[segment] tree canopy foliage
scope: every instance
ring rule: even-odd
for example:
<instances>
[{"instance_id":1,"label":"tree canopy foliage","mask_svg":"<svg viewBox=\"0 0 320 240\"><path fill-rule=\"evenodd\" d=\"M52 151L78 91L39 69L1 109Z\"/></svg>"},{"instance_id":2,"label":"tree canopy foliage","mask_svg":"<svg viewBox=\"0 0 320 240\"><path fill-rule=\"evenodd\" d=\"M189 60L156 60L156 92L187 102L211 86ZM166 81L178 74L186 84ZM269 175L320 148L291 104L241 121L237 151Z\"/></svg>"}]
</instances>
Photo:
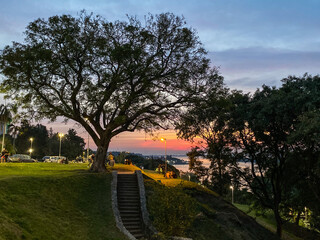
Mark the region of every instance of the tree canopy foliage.
<instances>
[{"instance_id":1,"label":"tree canopy foliage","mask_svg":"<svg viewBox=\"0 0 320 240\"><path fill-rule=\"evenodd\" d=\"M262 206L273 210L277 224L277 232L281 236L283 220L290 215L299 217L305 207L311 209L314 227L319 225L319 198L320 190L319 186L320 156L319 134L320 88L320 77L305 74L302 78L291 76L282 80L283 84L280 88L264 86L252 95L235 91L222 95L221 102L217 101L217 95L208 97L207 101L203 101L203 105L196 106L183 116L178 127L181 137L191 140L196 136L202 137L206 156L212 163L208 172L215 180L210 183L227 188L222 177L225 172L232 180L248 187Z\"/></svg>"},{"instance_id":2,"label":"tree canopy foliage","mask_svg":"<svg viewBox=\"0 0 320 240\"><path fill-rule=\"evenodd\" d=\"M24 114L39 118L47 117L53 120L60 116L76 121L86 129L98 147L96 160L92 166L92 171L105 171L104 160L110 141L113 137L124 131L149 130L154 128L165 127L169 120L173 120L182 107L189 107L194 100L217 88L221 83L222 79L215 68L210 67L210 62L194 30L186 25L184 19L168 13L146 17L143 23L134 17L128 17L128 21L121 21L109 22L101 17L90 15L83 12L77 17L66 15L50 17L48 20L38 19L29 24L25 33L26 37L24 43L15 43L11 46L6 46L0 56L0 69L5 78L1 86L2 90L20 106L27 110Z\"/></svg>"},{"instance_id":3,"label":"tree canopy foliage","mask_svg":"<svg viewBox=\"0 0 320 240\"><path fill-rule=\"evenodd\" d=\"M189 157L189 166L202 180L206 181L208 186L221 195L224 195L228 190L231 183L230 172L227 167L231 164L230 156L231 152L228 143L231 132L228 126L230 115L231 102L229 98L229 92L227 88L220 88L219 91L207 95L206 99L195 106L182 116L179 123L176 126L179 137L187 140L194 141L199 137L201 140L200 145L204 145L205 149L194 148L187 154ZM205 169L201 161L193 159L197 156L201 156L210 160L210 165L209 169ZM190 163L195 165L190 167Z\"/></svg>"},{"instance_id":4,"label":"tree canopy foliage","mask_svg":"<svg viewBox=\"0 0 320 240\"><path fill-rule=\"evenodd\" d=\"M13 143L14 149L8 151L13 154L13 153L28 154L31 146L30 138L33 138L32 148L33 150L32 157L39 160L45 156L56 156L59 154L59 150L60 140L58 134L53 132L52 129L48 130L43 124L32 125L26 121L22 121L21 126L16 127L14 132L10 132L10 139ZM67 134L64 135L61 142L62 147L61 151L61 155L65 156L70 160L74 160L77 156L82 155L85 148L85 143L83 138L77 135L77 132L73 129L69 129Z\"/></svg>"}]
</instances>

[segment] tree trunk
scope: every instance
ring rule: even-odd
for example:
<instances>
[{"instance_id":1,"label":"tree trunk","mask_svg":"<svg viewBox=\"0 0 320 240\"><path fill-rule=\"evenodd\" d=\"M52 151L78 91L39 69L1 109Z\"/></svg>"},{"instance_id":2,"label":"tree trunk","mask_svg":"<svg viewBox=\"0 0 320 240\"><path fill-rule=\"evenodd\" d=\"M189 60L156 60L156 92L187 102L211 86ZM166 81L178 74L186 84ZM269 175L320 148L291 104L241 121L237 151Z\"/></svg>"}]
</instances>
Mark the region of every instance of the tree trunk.
<instances>
[{"instance_id":1,"label":"tree trunk","mask_svg":"<svg viewBox=\"0 0 320 240\"><path fill-rule=\"evenodd\" d=\"M224 188L222 180L222 167L220 155L221 156L219 153L219 159L217 159L218 168L219 180L219 192L220 196L223 196L224 193L223 188Z\"/></svg>"},{"instance_id":2,"label":"tree trunk","mask_svg":"<svg viewBox=\"0 0 320 240\"><path fill-rule=\"evenodd\" d=\"M107 146L98 146L97 153L93 162L90 169L91 172L107 172L106 165L105 167L106 156L109 143Z\"/></svg>"},{"instance_id":3,"label":"tree trunk","mask_svg":"<svg viewBox=\"0 0 320 240\"><path fill-rule=\"evenodd\" d=\"M301 218L301 213L299 210L296 218L295 220L295 224L298 226L299 226L300 216Z\"/></svg>"},{"instance_id":4,"label":"tree trunk","mask_svg":"<svg viewBox=\"0 0 320 240\"><path fill-rule=\"evenodd\" d=\"M280 239L282 235L282 220L278 210L278 209L277 207L274 211L275 218L277 225L277 234L279 237Z\"/></svg>"}]
</instances>

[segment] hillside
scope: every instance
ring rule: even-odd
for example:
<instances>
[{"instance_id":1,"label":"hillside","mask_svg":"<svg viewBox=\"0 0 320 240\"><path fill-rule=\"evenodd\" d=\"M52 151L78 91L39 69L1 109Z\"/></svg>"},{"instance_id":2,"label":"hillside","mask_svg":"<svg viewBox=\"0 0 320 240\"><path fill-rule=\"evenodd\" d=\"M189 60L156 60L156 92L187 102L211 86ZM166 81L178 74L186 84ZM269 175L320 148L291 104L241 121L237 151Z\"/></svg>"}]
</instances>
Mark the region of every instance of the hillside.
<instances>
[{"instance_id":1,"label":"hillside","mask_svg":"<svg viewBox=\"0 0 320 240\"><path fill-rule=\"evenodd\" d=\"M120 239L127 239L116 227L111 207L110 187L111 183L111 174L96 174L88 173L86 164L70 164L66 165L39 163L22 163L8 164L0 164L0 240L21 239L71 239ZM168 239L167 236L184 236L199 240L213 239L222 240L233 239L237 240L244 239L278 239L275 235L258 224L254 219L222 199L215 193L194 183L177 179L164 179L163 176L151 170L142 171L146 177L145 181L148 207L153 223L161 233L158 239ZM134 171L138 167L117 164L115 169Z\"/></svg>"},{"instance_id":2,"label":"hillside","mask_svg":"<svg viewBox=\"0 0 320 240\"><path fill-rule=\"evenodd\" d=\"M170 222L172 218L179 217L187 227L178 232L178 235L184 236L199 240L215 239L216 240L251 240L265 240L278 239L276 235L267 230L260 225L252 218L225 201L213 192L190 182L184 182L174 187L165 187L158 183L151 180L145 180L148 199L148 208L156 228L160 231L164 232L170 235L177 235L177 232L174 228L170 233L166 225L162 225L160 221ZM188 218L193 218L193 221L188 223ZM165 193L169 191L169 195ZM189 211L191 207L193 210Z\"/></svg>"},{"instance_id":3,"label":"hillside","mask_svg":"<svg viewBox=\"0 0 320 240\"><path fill-rule=\"evenodd\" d=\"M114 218L111 207L110 186L111 174L97 174L87 173L87 168L86 164L76 164L62 165L51 163L21 163L12 164L8 163L6 164L0 164L0 240L31 239L61 240L86 239L106 239L121 240L126 238L123 234L119 232L115 225Z\"/></svg>"},{"instance_id":4,"label":"hillside","mask_svg":"<svg viewBox=\"0 0 320 240\"><path fill-rule=\"evenodd\" d=\"M160 233L159 239L168 239L168 236L182 236L191 238L195 240L209 240L213 239L218 240L267 240L278 239L277 236L257 223L254 219L221 198L214 192L195 183L178 179L165 179L163 175L149 170L144 170L145 182L147 198L147 206L154 225ZM132 166L117 164L115 169L122 170L129 170L133 171L139 168Z\"/></svg>"}]
</instances>

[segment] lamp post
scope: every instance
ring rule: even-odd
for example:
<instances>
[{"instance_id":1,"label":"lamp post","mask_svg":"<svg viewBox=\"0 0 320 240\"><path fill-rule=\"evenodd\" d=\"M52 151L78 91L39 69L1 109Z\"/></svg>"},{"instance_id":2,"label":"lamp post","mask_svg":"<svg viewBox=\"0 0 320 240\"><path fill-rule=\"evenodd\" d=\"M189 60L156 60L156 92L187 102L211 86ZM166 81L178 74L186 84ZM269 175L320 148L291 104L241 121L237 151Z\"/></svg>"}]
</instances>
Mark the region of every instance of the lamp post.
<instances>
[{"instance_id":1,"label":"lamp post","mask_svg":"<svg viewBox=\"0 0 320 240\"><path fill-rule=\"evenodd\" d=\"M87 162L89 158L89 132L88 134L87 147Z\"/></svg>"},{"instance_id":2,"label":"lamp post","mask_svg":"<svg viewBox=\"0 0 320 240\"><path fill-rule=\"evenodd\" d=\"M29 139L31 143L29 153L30 151L30 157L31 159L33 148L32 150L32 146L34 138L30 137L32 138Z\"/></svg>"},{"instance_id":3,"label":"lamp post","mask_svg":"<svg viewBox=\"0 0 320 240\"><path fill-rule=\"evenodd\" d=\"M165 178L167 178L167 142L166 138L161 138L160 140L164 142L165 144Z\"/></svg>"},{"instance_id":4,"label":"lamp post","mask_svg":"<svg viewBox=\"0 0 320 240\"><path fill-rule=\"evenodd\" d=\"M4 122L3 125L3 131L2 135L3 133L2 143L1 152L5 147L5 141L6 127L6 122Z\"/></svg>"},{"instance_id":5,"label":"lamp post","mask_svg":"<svg viewBox=\"0 0 320 240\"><path fill-rule=\"evenodd\" d=\"M87 146L87 161L89 161L89 133L88 131L88 135ZM89 125L89 119L87 118L85 118L85 120Z\"/></svg>"},{"instance_id":6,"label":"lamp post","mask_svg":"<svg viewBox=\"0 0 320 240\"><path fill-rule=\"evenodd\" d=\"M232 192L232 204L234 204L234 187L232 186L230 186L230 188Z\"/></svg>"},{"instance_id":7,"label":"lamp post","mask_svg":"<svg viewBox=\"0 0 320 240\"><path fill-rule=\"evenodd\" d=\"M62 137L65 135L63 133L59 133L58 135L60 139L59 152L59 159L61 155L61 143Z\"/></svg>"}]
</instances>

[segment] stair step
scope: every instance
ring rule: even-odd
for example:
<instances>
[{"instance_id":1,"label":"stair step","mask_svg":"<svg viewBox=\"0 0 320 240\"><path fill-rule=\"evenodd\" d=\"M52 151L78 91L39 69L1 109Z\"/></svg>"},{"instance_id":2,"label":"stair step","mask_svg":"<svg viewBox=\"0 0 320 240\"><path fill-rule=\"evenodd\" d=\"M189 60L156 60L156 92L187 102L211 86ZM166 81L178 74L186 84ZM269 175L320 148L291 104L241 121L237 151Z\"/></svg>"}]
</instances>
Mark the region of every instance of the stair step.
<instances>
[{"instance_id":1,"label":"stair step","mask_svg":"<svg viewBox=\"0 0 320 240\"><path fill-rule=\"evenodd\" d=\"M140 202L140 200L139 196L126 196L126 197L124 196L119 198L118 197L118 202L129 201L129 202L132 201Z\"/></svg>"},{"instance_id":2,"label":"stair step","mask_svg":"<svg viewBox=\"0 0 320 240\"><path fill-rule=\"evenodd\" d=\"M124 195L134 195L138 196L139 194L139 192L135 191L118 191L118 195L121 195L119 196Z\"/></svg>"},{"instance_id":3,"label":"stair step","mask_svg":"<svg viewBox=\"0 0 320 240\"><path fill-rule=\"evenodd\" d=\"M139 239L145 237L143 234L133 234L133 236L137 239Z\"/></svg>"},{"instance_id":4,"label":"stair step","mask_svg":"<svg viewBox=\"0 0 320 240\"><path fill-rule=\"evenodd\" d=\"M118 207L132 207L140 209L140 205L139 202L134 203L132 202L121 202L119 203L118 201Z\"/></svg>"},{"instance_id":5,"label":"stair step","mask_svg":"<svg viewBox=\"0 0 320 240\"><path fill-rule=\"evenodd\" d=\"M138 189L128 188L119 188L117 189L119 193L119 191L122 192L134 192L139 193L139 190Z\"/></svg>"},{"instance_id":6,"label":"stair step","mask_svg":"<svg viewBox=\"0 0 320 240\"><path fill-rule=\"evenodd\" d=\"M140 230L142 233L142 229L140 225L128 225L126 226L125 226L128 231L131 232L133 230Z\"/></svg>"},{"instance_id":7,"label":"stair step","mask_svg":"<svg viewBox=\"0 0 320 240\"><path fill-rule=\"evenodd\" d=\"M128 221L130 222L125 221L124 224L125 226L129 226L128 227L133 229L134 228L138 228L136 227L141 228L141 222L139 221Z\"/></svg>"},{"instance_id":8,"label":"stair step","mask_svg":"<svg viewBox=\"0 0 320 240\"><path fill-rule=\"evenodd\" d=\"M127 211L138 211L139 213L140 208L138 207L126 206L122 206L120 207L119 208L120 212Z\"/></svg>"},{"instance_id":9,"label":"stair step","mask_svg":"<svg viewBox=\"0 0 320 240\"><path fill-rule=\"evenodd\" d=\"M131 219L140 218L140 214L135 213L137 214L129 213L120 213L121 219L126 219L124 220Z\"/></svg>"},{"instance_id":10,"label":"stair step","mask_svg":"<svg viewBox=\"0 0 320 240\"><path fill-rule=\"evenodd\" d=\"M135 223L139 223L140 225L141 221L140 218L125 218L127 219L122 219L122 221L124 224Z\"/></svg>"},{"instance_id":11,"label":"stair step","mask_svg":"<svg viewBox=\"0 0 320 240\"><path fill-rule=\"evenodd\" d=\"M139 197L129 197L131 198L127 197L129 198L120 198L119 197L118 202L128 202L132 203L130 202L135 203L140 203L139 199L140 201Z\"/></svg>"},{"instance_id":12,"label":"stair step","mask_svg":"<svg viewBox=\"0 0 320 240\"><path fill-rule=\"evenodd\" d=\"M118 190L127 191L129 191L134 192L132 191L137 192L140 190L138 188L126 187L121 187L123 188L118 188Z\"/></svg>"},{"instance_id":13,"label":"stair step","mask_svg":"<svg viewBox=\"0 0 320 240\"><path fill-rule=\"evenodd\" d=\"M120 198L122 199L118 199L118 203L122 203L133 204L140 204L140 199L138 198Z\"/></svg>"},{"instance_id":14,"label":"stair step","mask_svg":"<svg viewBox=\"0 0 320 240\"><path fill-rule=\"evenodd\" d=\"M140 199L138 197L136 198L124 198L118 199L118 203L130 203L135 204L135 203L139 204L140 203Z\"/></svg>"},{"instance_id":15,"label":"stair step","mask_svg":"<svg viewBox=\"0 0 320 240\"><path fill-rule=\"evenodd\" d=\"M143 234L142 229L132 229L130 232L130 233L135 234L142 234L142 232Z\"/></svg>"},{"instance_id":16,"label":"stair step","mask_svg":"<svg viewBox=\"0 0 320 240\"><path fill-rule=\"evenodd\" d=\"M122 185L118 185L118 189L139 189L137 185L126 185L120 186Z\"/></svg>"},{"instance_id":17,"label":"stair step","mask_svg":"<svg viewBox=\"0 0 320 240\"><path fill-rule=\"evenodd\" d=\"M123 191L134 191L139 192L139 188L127 187L118 187L117 190L120 191L118 190Z\"/></svg>"},{"instance_id":18,"label":"stair step","mask_svg":"<svg viewBox=\"0 0 320 240\"><path fill-rule=\"evenodd\" d=\"M139 189L138 188L126 187L120 187L122 188L118 187L118 190L134 191L137 191L138 193Z\"/></svg>"},{"instance_id":19,"label":"stair step","mask_svg":"<svg viewBox=\"0 0 320 240\"><path fill-rule=\"evenodd\" d=\"M129 206L140 208L140 203L138 201L132 202L134 201L123 201L119 202L118 200L118 206L122 206L122 207L126 206L131 207Z\"/></svg>"},{"instance_id":20,"label":"stair step","mask_svg":"<svg viewBox=\"0 0 320 240\"><path fill-rule=\"evenodd\" d=\"M140 199L139 194L138 194L131 196L125 196L127 197L123 196L125 197L119 196L119 193L118 195L118 199Z\"/></svg>"},{"instance_id":21,"label":"stair step","mask_svg":"<svg viewBox=\"0 0 320 240\"><path fill-rule=\"evenodd\" d=\"M137 191L120 191L122 190L118 191L119 194L126 193L135 194L139 194L139 192Z\"/></svg>"},{"instance_id":22,"label":"stair step","mask_svg":"<svg viewBox=\"0 0 320 240\"><path fill-rule=\"evenodd\" d=\"M140 205L138 204L133 204L135 205L131 204L118 204L118 207L122 209L125 208L131 208L140 209Z\"/></svg>"},{"instance_id":23,"label":"stair step","mask_svg":"<svg viewBox=\"0 0 320 240\"><path fill-rule=\"evenodd\" d=\"M135 181L118 181L118 184L122 186L129 185L138 186L138 183Z\"/></svg>"},{"instance_id":24,"label":"stair step","mask_svg":"<svg viewBox=\"0 0 320 240\"><path fill-rule=\"evenodd\" d=\"M118 194L119 198L124 199L130 198L134 198L139 199L139 195L136 193L120 193Z\"/></svg>"},{"instance_id":25,"label":"stair step","mask_svg":"<svg viewBox=\"0 0 320 240\"><path fill-rule=\"evenodd\" d=\"M139 190L138 186L136 185L122 185L124 186L118 185L118 187L116 188L121 189L135 189Z\"/></svg>"},{"instance_id":26,"label":"stair step","mask_svg":"<svg viewBox=\"0 0 320 240\"><path fill-rule=\"evenodd\" d=\"M122 191L131 192L137 192L138 194L139 190L138 188L119 188L116 190L120 191L124 192Z\"/></svg>"},{"instance_id":27,"label":"stair step","mask_svg":"<svg viewBox=\"0 0 320 240\"><path fill-rule=\"evenodd\" d=\"M135 215L140 217L140 212L139 210L135 210L121 209L121 210L119 209L121 215L126 215L130 214L131 215Z\"/></svg>"},{"instance_id":28,"label":"stair step","mask_svg":"<svg viewBox=\"0 0 320 240\"><path fill-rule=\"evenodd\" d=\"M118 207L123 209L124 208L129 208L140 209L140 205L137 203L134 204L130 203L120 203L122 204L118 204Z\"/></svg>"},{"instance_id":29,"label":"stair step","mask_svg":"<svg viewBox=\"0 0 320 240\"><path fill-rule=\"evenodd\" d=\"M120 214L123 213L138 213L139 215L140 211L139 210L131 209L118 209L120 210Z\"/></svg>"},{"instance_id":30,"label":"stair step","mask_svg":"<svg viewBox=\"0 0 320 240\"><path fill-rule=\"evenodd\" d=\"M139 200L139 195L137 194L123 193L121 193L119 197L121 199L125 199L123 200L127 199L132 198L130 199L137 198L135 199Z\"/></svg>"},{"instance_id":31,"label":"stair step","mask_svg":"<svg viewBox=\"0 0 320 240\"><path fill-rule=\"evenodd\" d=\"M124 191L128 192L126 191L131 192L137 192L138 194L139 190L136 188L137 189L129 188L119 188L116 190L120 191Z\"/></svg>"}]
</instances>

